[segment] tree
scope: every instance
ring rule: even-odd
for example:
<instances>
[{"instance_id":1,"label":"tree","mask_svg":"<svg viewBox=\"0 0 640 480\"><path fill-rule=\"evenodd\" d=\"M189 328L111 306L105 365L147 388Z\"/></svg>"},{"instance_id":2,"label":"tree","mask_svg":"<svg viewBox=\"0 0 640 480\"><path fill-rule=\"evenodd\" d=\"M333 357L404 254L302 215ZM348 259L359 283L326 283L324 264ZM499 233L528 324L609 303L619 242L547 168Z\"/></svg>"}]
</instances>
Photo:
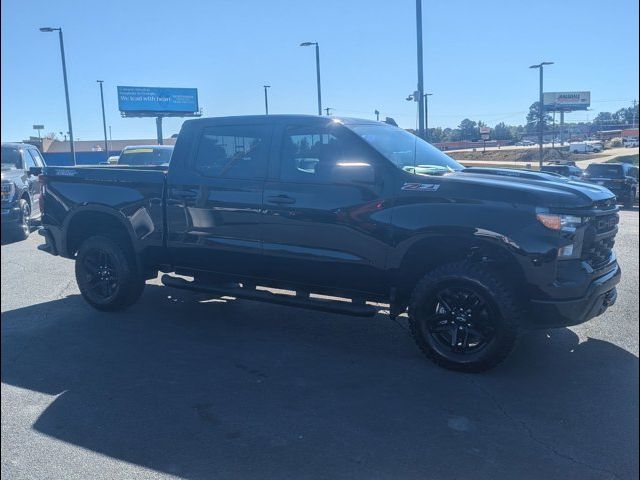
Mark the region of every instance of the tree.
<instances>
[{"instance_id":1,"label":"tree","mask_svg":"<svg viewBox=\"0 0 640 480\"><path fill-rule=\"evenodd\" d=\"M510 140L514 138L511 131L511 127L507 125L503 122L499 122L501 123L496 124L493 130L492 137L496 140Z\"/></svg>"},{"instance_id":2,"label":"tree","mask_svg":"<svg viewBox=\"0 0 640 480\"><path fill-rule=\"evenodd\" d=\"M472 140L476 139L478 135L477 128L477 123L467 118L465 118L458 127L462 140Z\"/></svg>"},{"instance_id":3,"label":"tree","mask_svg":"<svg viewBox=\"0 0 640 480\"><path fill-rule=\"evenodd\" d=\"M526 129L528 133L533 133L538 132L539 124L539 102L537 101L530 106L529 111L526 118L527 122ZM547 125L551 123L552 119L551 115L545 112L543 119L543 126Z\"/></svg>"}]
</instances>

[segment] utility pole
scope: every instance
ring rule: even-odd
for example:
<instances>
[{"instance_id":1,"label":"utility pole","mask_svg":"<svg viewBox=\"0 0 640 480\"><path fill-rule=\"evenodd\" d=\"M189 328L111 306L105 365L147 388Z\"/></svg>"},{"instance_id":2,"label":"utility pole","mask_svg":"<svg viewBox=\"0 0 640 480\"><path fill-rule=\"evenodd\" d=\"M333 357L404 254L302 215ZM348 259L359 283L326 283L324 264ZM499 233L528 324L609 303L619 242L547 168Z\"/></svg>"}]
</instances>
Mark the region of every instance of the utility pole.
<instances>
[{"instance_id":1,"label":"utility pole","mask_svg":"<svg viewBox=\"0 0 640 480\"><path fill-rule=\"evenodd\" d=\"M374 113L376 116L376 121L379 121L379 116L380 112L376 109L374 112Z\"/></svg>"},{"instance_id":2,"label":"utility pole","mask_svg":"<svg viewBox=\"0 0 640 480\"><path fill-rule=\"evenodd\" d=\"M416 0L416 18L417 40L417 57L418 79L418 83L417 87L418 97L419 137L424 139L425 137L423 91L424 91L423 82L423 56L422 33L422 0Z\"/></svg>"},{"instance_id":3,"label":"utility pole","mask_svg":"<svg viewBox=\"0 0 640 480\"><path fill-rule=\"evenodd\" d=\"M424 106L425 106L424 110L425 122L425 137L424 137L426 141L429 141L429 137L428 116L428 96L434 95L431 93L425 93L424 96Z\"/></svg>"},{"instance_id":4,"label":"utility pole","mask_svg":"<svg viewBox=\"0 0 640 480\"><path fill-rule=\"evenodd\" d=\"M637 107L637 102L635 99L633 102L633 111L632 124L632 128L635 128L636 124L637 112L636 105Z\"/></svg>"},{"instance_id":5,"label":"utility pole","mask_svg":"<svg viewBox=\"0 0 640 480\"><path fill-rule=\"evenodd\" d=\"M270 88L270 85L263 85L264 91L265 109L265 114L268 115L269 115L268 102L268 96L267 89Z\"/></svg>"},{"instance_id":6,"label":"utility pole","mask_svg":"<svg viewBox=\"0 0 640 480\"><path fill-rule=\"evenodd\" d=\"M329 107L327 107L323 110L325 110L327 116L331 115L330 114L330 110L333 110L333 108Z\"/></svg>"}]
</instances>

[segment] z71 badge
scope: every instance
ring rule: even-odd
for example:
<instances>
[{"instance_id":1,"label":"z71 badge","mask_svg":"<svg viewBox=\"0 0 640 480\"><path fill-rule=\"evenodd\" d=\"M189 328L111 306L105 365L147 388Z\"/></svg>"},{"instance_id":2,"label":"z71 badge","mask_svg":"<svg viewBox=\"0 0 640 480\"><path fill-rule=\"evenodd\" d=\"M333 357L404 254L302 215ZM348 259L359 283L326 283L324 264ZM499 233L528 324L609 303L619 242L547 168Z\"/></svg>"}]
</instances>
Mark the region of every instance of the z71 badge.
<instances>
[{"instance_id":1,"label":"z71 badge","mask_svg":"<svg viewBox=\"0 0 640 480\"><path fill-rule=\"evenodd\" d=\"M410 190L431 191L437 191L440 185L438 184L411 183L404 183L401 189L404 190Z\"/></svg>"}]
</instances>

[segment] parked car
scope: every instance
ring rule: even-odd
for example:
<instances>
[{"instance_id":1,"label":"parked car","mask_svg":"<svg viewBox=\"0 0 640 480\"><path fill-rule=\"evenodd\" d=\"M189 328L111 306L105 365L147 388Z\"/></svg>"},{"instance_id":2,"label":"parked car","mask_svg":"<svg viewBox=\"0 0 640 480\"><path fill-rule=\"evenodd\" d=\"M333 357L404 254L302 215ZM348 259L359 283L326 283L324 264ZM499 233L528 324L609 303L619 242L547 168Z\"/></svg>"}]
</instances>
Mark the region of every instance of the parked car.
<instances>
[{"instance_id":1,"label":"parked car","mask_svg":"<svg viewBox=\"0 0 640 480\"><path fill-rule=\"evenodd\" d=\"M627 140L623 140L625 149L626 148L637 148L639 145L640 144L638 139L629 139Z\"/></svg>"},{"instance_id":2,"label":"parked car","mask_svg":"<svg viewBox=\"0 0 640 480\"><path fill-rule=\"evenodd\" d=\"M530 141L526 140L523 140L518 142L514 145L519 146L530 146L535 145L535 142Z\"/></svg>"},{"instance_id":3,"label":"parked car","mask_svg":"<svg viewBox=\"0 0 640 480\"><path fill-rule=\"evenodd\" d=\"M578 167L569 165L555 164L551 164L549 165L543 165L540 169L540 171L545 172L549 172L557 174L568 178L572 180L581 180L583 175L583 170Z\"/></svg>"},{"instance_id":4,"label":"parked car","mask_svg":"<svg viewBox=\"0 0 640 480\"><path fill-rule=\"evenodd\" d=\"M173 150L173 146L147 145L143 146L128 146L123 149L117 161L117 165L126 165L139 166L143 165L156 166L168 166L170 161Z\"/></svg>"},{"instance_id":5,"label":"parked car","mask_svg":"<svg viewBox=\"0 0 640 480\"><path fill-rule=\"evenodd\" d=\"M613 192L625 207L630 208L638 198L638 167L625 163L602 163L600 164L592 164L587 167L584 176L587 180L593 183L604 186Z\"/></svg>"},{"instance_id":6,"label":"parked car","mask_svg":"<svg viewBox=\"0 0 640 480\"><path fill-rule=\"evenodd\" d=\"M29 173L31 167L43 168L45 163L37 147L28 144L18 143L2 143L1 148L1 209L2 233L19 239L26 239L31 231L32 222L40 218L40 201L41 187L37 176Z\"/></svg>"},{"instance_id":7,"label":"parked car","mask_svg":"<svg viewBox=\"0 0 640 480\"><path fill-rule=\"evenodd\" d=\"M119 156L117 155L113 156L109 156L107 160L107 164L112 165L114 165L118 163Z\"/></svg>"},{"instance_id":8,"label":"parked car","mask_svg":"<svg viewBox=\"0 0 640 480\"><path fill-rule=\"evenodd\" d=\"M43 177L45 202L42 250L75 260L76 277L82 297L97 310L120 310L137 301L147 280L164 271L161 281L170 287L351 315L372 316L380 309L366 302L387 302L392 319L408 310L412 335L425 355L443 367L465 371L481 371L493 367L507 356L522 330L575 325L601 314L616 301L616 285L622 276L612 251L618 218L614 195L606 188L579 182L567 183L544 173L503 169L463 168L458 162L407 131L375 121L318 116L274 115L186 120L181 128L169 168L45 167ZM426 175L418 172L431 168L450 172L442 175ZM296 291L294 296L265 290L256 286ZM310 293L346 298L318 299Z\"/></svg>"},{"instance_id":9,"label":"parked car","mask_svg":"<svg viewBox=\"0 0 640 480\"><path fill-rule=\"evenodd\" d=\"M585 142L577 142L575 143L569 143L569 151L572 153L597 153L603 150L598 144L593 144Z\"/></svg>"}]
</instances>

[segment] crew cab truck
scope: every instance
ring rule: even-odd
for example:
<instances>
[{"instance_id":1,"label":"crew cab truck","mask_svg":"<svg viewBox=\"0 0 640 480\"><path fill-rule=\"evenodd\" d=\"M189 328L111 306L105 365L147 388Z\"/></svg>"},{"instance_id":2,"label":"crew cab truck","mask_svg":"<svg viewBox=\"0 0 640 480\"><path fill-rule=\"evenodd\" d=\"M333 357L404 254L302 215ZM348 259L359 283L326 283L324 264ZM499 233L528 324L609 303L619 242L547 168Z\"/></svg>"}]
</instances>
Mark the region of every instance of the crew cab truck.
<instances>
[{"instance_id":1,"label":"crew cab truck","mask_svg":"<svg viewBox=\"0 0 640 480\"><path fill-rule=\"evenodd\" d=\"M614 195L605 188L535 172L473 168L466 169L436 148L402 129L374 121L297 115L271 115L187 120L183 125L168 167L46 167L40 177L44 191L43 250L75 260L77 282L85 300L99 310L118 310L138 300L146 281L163 272L162 282L170 287L353 315L374 316L378 310L371 302L388 302L391 318L408 311L410 327L418 346L430 359L447 368L475 372L491 368L507 356L522 330L576 325L603 313L616 299L616 287L621 273L612 250L618 219Z\"/></svg>"}]
</instances>

